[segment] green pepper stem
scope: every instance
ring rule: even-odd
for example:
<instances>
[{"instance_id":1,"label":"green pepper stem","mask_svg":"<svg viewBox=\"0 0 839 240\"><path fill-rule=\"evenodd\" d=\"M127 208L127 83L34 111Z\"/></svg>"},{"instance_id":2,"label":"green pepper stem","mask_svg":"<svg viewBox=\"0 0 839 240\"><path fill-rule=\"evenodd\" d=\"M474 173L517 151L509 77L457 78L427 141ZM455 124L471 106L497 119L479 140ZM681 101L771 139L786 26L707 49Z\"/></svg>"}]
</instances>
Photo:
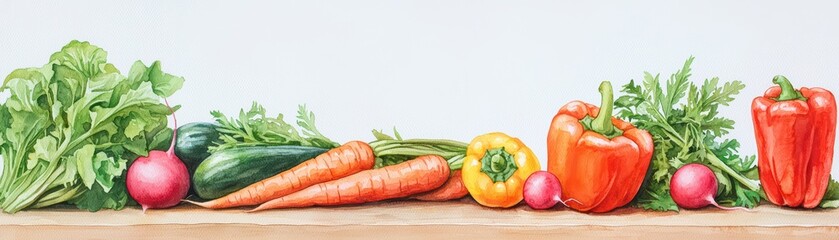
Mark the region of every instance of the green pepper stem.
<instances>
[{"instance_id":1,"label":"green pepper stem","mask_svg":"<svg viewBox=\"0 0 839 240\"><path fill-rule=\"evenodd\" d=\"M781 92L778 98L776 98L777 101L800 100L806 100L799 91L796 90L791 83L787 78L781 75L778 75L773 78L773 83L777 84L781 87Z\"/></svg>"},{"instance_id":2,"label":"green pepper stem","mask_svg":"<svg viewBox=\"0 0 839 240\"><path fill-rule=\"evenodd\" d=\"M605 136L611 135L614 132L615 128L611 121L613 110L613 90L610 81L603 81L599 87L599 91L601 94L601 105L597 117L592 121L591 128L592 131L599 133Z\"/></svg>"},{"instance_id":3,"label":"green pepper stem","mask_svg":"<svg viewBox=\"0 0 839 240\"><path fill-rule=\"evenodd\" d=\"M505 182L516 172L518 168L515 163L514 157L503 148L496 148L487 150L481 160L482 166L480 170L494 181L492 182Z\"/></svg>"}]
</instances>

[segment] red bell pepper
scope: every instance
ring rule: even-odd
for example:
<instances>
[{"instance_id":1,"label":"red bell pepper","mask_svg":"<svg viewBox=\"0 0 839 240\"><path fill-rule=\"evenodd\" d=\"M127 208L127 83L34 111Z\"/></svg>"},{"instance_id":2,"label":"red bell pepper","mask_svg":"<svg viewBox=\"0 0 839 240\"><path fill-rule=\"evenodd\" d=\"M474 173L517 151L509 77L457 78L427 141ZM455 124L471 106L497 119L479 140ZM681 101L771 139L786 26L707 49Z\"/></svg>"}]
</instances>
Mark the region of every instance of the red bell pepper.
<instances>
[{"instance_id":1,"label":"red bell pepper","mask_svg":"<svg viewBox=\"0 0 839 240\"><path fill-rule=\"evenodd\" d=\"M802 88L796 92L789 80L782 76L776 76L772 81L778 85L767 90L764 96L754 99L752 106L752 113L758 151L758 160L759 178L769 201L777 205L795 207L813 208L818 206L826 191L830 176L834 147L837 110L833 93L821 88Z\"/></svg>"}]
</instances>

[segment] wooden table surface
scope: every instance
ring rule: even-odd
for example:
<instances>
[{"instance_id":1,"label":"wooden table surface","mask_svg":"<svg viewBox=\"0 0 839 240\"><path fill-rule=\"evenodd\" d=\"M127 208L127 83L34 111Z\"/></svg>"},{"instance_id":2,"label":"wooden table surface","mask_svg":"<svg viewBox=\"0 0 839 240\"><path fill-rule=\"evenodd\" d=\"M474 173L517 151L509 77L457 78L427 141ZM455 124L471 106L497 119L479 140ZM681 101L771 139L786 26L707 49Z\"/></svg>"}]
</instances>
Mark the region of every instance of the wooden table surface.
<instances>
[{"instance_id":1,"label":"wooden table surface","mask_svg":"<svg viewBox=\"0 0 839 240\"><path fill-rule=\"evenodd\" d=\"M688 236L715 239L744 238L779 239L839 239L839 211L823 210L793 210L764 205L752 211L726 211L710 208L701 210L663 213L642 211L637 209L623 209L607 214L585 214L563 209L547 211L534 211L525 206L504 210L483 208L470 200L457 202L435 203L413 202L390 202L348 207L278 210L246 214L243 209L213 211L186 206L165 210L150 210L145 213L135 207L119 211L102 211L93 213L71 209L56 208L26 211L12 215L0 213L0 239L243 239L447 239L516 238L534 239L538 237L556 238L561 237L577 238L666 239L684 239Z\"/></svg>"}]
</instances>

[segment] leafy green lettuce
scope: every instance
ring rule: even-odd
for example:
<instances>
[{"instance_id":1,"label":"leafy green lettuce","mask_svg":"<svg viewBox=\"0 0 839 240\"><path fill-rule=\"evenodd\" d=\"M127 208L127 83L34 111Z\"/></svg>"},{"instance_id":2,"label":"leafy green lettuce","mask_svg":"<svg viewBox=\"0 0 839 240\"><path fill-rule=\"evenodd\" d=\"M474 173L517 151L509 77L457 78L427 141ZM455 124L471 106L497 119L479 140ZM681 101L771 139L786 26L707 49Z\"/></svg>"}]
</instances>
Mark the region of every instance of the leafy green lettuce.
<instances>
[{"instance_id":1,"label":"leafy green lettuce","mask_svg":"<svg viewBox=\"0 0 839 240\"><path fill-rule=\"evenodd\" d=\"M147 155L150 149L163 149L171 138L172 129L167 128L168 107L160 103L161 97L168 97L181 88L184 79L161 72L159 61L147 66L138 60L125 77L106 60L107 52L87 42L72 41L50 57L49 63L42 67L17 69L6 77L0 90L10 95L0 107L0 151L3 161L0 183L0 207L6 212L13 213L26 208L38 208L66 202L85 210L95 211L103 208L120 209L129 201L124 182L124 172L132 160L141 155Z\"/></svg>"}]
</instances>

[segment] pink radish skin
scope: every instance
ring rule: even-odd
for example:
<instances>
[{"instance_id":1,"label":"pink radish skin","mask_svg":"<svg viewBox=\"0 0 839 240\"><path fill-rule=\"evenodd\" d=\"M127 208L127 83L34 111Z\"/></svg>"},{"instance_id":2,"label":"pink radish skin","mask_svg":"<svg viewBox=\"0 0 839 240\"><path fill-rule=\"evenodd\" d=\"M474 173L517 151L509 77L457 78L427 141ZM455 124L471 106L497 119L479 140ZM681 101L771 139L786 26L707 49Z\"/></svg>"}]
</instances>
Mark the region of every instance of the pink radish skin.
<instances>
[{"instance_id":1,"label":"pink radish skin","mask_svg":"<svg viewBox=\"0 0 839 240\"><path fill-rule=\"evenodd\" d=\"M176 205L186 196L190 186L190 181L188 172L186 167L183 163L174 153L175 139L177 139L177 120L174 114L174 110L169 106L168 101L164 100L168 108L172 111L174 123L174 128L172 142L169 149L165 152L156 150L150 151L148 156L144 157L138 157L128 169L126 179L126 184L128 192L142 207L144 212L148 209L159 209L172 207Z\"/></svg>"},{"instance_id":2,"label":"pink radish skin","mask_svg":"<svg viewBox=\"0 0 839 240\"><path fill-rule=\"evenodd\" d=\"M718 187L718 183L715 175L711 169L701 164L693 163L684 166L677 170L671 179L670 186L670 194L675 203L679 206L686 209L696 209L705 207L711 205L724 210L749 210L741 207L721 207L715 200Z\"/></svg>"},{"instance_id":3,"label":"pink radish skin","mask_svg":"<svg viewBox=\"0 0 839 240\"><path fill-rule=\"evenodd\" d=\"M561 194L562 190L561 185L557 177L551 173L546 171L537 171L529 176L525 182L523 190L523 197L527 205L536 210L543 210L553 208L558 203L566 204L561 198Z\"/></svg>"}]
</instances>

